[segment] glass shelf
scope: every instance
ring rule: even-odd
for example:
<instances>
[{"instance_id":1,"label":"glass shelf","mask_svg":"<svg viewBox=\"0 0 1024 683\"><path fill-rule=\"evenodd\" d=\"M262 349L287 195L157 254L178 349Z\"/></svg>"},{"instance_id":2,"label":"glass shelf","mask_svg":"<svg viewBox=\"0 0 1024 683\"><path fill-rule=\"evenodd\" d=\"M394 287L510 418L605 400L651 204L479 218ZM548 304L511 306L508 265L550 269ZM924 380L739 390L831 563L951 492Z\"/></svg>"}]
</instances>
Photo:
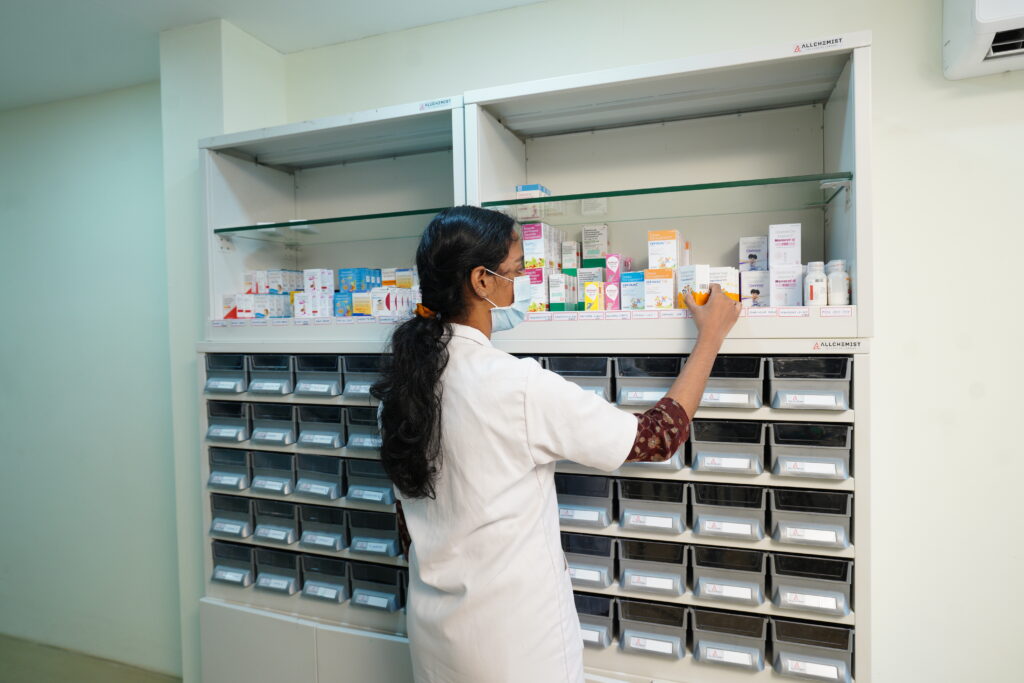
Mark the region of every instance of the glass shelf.
<instances>
[{"instance_id":1,"label":"glass shelf","mask_svg":"<svg viewBox=\"0 0 1024 683\"><path fill-rule=\"evenodd\" d=\"M219 228L215 229L214 233L225 237L240 238L279 244L311 244L419 237L431 218L446 207L312 219L260 223L253 225Z\"/></svg>"},{"instance_id":2,"label":"glass shelf","mask_svg":"<svg viewBox=\"0 0 1024 683\"><path fill-rule=\"evenodd\" d=\"M482 206L505 212L526 222L531 210L536 210L542 221L552 225L567 226L591 223L619 223L713 216L822 209L828 206L852 179L851 172L754 179L600 192L560 195L539 198L484 201Z\"/></svg>"}]
</instances>

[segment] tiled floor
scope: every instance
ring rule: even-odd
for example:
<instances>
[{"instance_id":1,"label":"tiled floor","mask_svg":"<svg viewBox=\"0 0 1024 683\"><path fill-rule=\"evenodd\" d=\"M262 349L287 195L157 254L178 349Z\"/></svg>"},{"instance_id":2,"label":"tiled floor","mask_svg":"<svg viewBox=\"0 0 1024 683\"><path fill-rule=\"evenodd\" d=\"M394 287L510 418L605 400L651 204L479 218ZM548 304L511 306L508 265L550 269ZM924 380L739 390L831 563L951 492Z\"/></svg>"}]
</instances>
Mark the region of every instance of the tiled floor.
<instances>
[{"instance_id":1,"label":"tiled floor","mask_svg":"<svg viewBox=\"0 0 1024 683\"><path fill-rule=\"evenodd\" d=\"M0 683L180 683L180 678L154 673L103 659L0 635Z\"/></svg>"}]
</instances>

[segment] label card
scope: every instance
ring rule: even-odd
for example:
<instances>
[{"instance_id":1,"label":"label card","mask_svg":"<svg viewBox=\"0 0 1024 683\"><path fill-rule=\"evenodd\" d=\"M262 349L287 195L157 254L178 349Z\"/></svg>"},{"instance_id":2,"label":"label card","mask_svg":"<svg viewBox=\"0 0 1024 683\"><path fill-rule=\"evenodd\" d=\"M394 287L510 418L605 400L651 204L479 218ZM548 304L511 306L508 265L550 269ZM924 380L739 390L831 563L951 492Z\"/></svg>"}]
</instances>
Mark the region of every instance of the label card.
<instances>
[{"instance_id":1,"label":"label card","mask_svg":"<svg viewBox=\"0 0 1024 683\"><path fill-rule=\"evenodd\" d=\"M262 392L277 393L281 391L283 387L283 382L279 381L257 381L251 383L249 389L250 392Z\"/></svg>"},{"instance_id":2,"label":"label card","mask_svg":"<svg viewBox=\"0 0 1024 683\"><path fill-rule=\"evenodd\" d=\"M810 317L810 309L807 307L778 307L778 317L793 318L798 317L802 318L806 317Z\"/></svg>"},{"instance_id":3,"label":"label card","mask_svg":"<svg viewBox=\"0 0 1024 683\"><path fill-rule=\"evenodd\" d=\"M283 491L285 483L279 480L255 479L252 485L252 489L265 490L279 493Z\"/></svg>"},{"instance_id":4,"label":"label card","mask_svg":"<svg viewBox=\"0 0 1024 683\"><path fill-rule=\"evenodd\" d=\"M211 427L208 432L208 436L219 437L227 437L236 438L242 429L239 427Z\"/></svg>"},{"instance_id":5,"label":"label card","mask_svg":"<svg viewBox=\"0 0 1024 683\"><path fill-rule=\"evenodd\" d=\"M224 390L231 390L236 388L238 384L238 380L209 380L206 385L207 389Z\"/></svg>"},{"instance_id":6,"label":"label card","mask_svg":"<svg viewBox=\"0 0 1024 683\"><path fill-rule=\"evenodd\" d=\"M311 595L330 600L336 600L338 596L339 592L337 589L307 584L305 588L305 592Z\"/></svg>"},{"instance_id":7,"label":"label card","mask_svg":"<svg viewBox=\"0 0 1024 683\"><path fill-rule=\"evenodd\" d=\"M325 496L329 495L331 492L331 487L327 485L317 484L306 482L299 483L298 490L301 492L314 495Z\"/></svg>"},{"instance_id":8,"label":"label card","mask_svg":"<svg viewBox=\"0 0 1024 683\"><path fill-rule=\"evenodd\" d=\"M809 462L801 461L785 461L783 469L784 473L808 474L835 475L838 473L836 463L830 463Z\"/></svg>"},{"instance_id":9,"label":"label card","mask_svg":"<svg viewBox=\"0 0 1024 683\"><path fill-rule=\"evenodd\" d=\"M708 467L715 467L723 469L739 469L743 470L750 469L751 465L751 458L743 458L716 456L707 456L701 462Z\"/></svg>"},{"instance_id":10,"label":"label card","mask_svg":"<svg viewBox=\"0 0 1024 683\"><path fill-rule=\"evenodd\" d=\"M571 578L582 581L593 582L599 582L601 579L601 573L595 570L586 569L570 566L568 570Z\"/></svg>"},{"instance_id":11,"label":"label card","mask_svg":"<svg viewBox=\"0 0 1024 683\"><path fill-rule=\"evenodd\" d=\"M325 534L320 534L308 531L303 534L302 543L308 545L322 546L330 548L336 547L337 537Z\"/></svg>"},{"instance_id":12,"label":"label card","mask_svg":"<svg viewBox=\"0 0 1024 683\"><path fill-rule=\"evenodd\" d=\"M631 316L630 311L623 311L605 311L605 320L630 320Z\"/></svg>"},{"instance_id":13,"label":"label card","mask_svg":"<svg viewBox=\"0 0 1024 683\"><path fill-rule=\"evenodd\" d=\"M596 510L579 509L563 508L559 508L559 515L560 519L579 521L586 521L597 522L600 518L600 512Z\"/></svg>"},{"instance_id":14,"label":"label card","mask_svg":"<svg viewBox=\"0 0 1024 683\"><path fill-rule=\"evenodd\" d=\"M680 309L674 309L672 310L664 310L658 311L660 319L678 319L688 317L684 314L688 312Z\"/></svg>"},{"instance_id":15,"label":"label card","mask_svg":"<svg viewBox=\"0 0 1024 683\"><path fill-rule=\"evenodd\" d=\"M672 590L674 587L674 583L671 579L660 577L637 575L630 575L629 582L629 586L637 586L662 590Z\"/></svg>"},{"instance_id":16,"label":"label card","mask_svg":"<svg viewBox=\"0 0 1024 683\"><path fill-rule=\"evenodd\" d=\"M674 651L672 643L648 638L635 637L629 637L628 642L630 647L665 654L670 654Z\"/></svg>"},{"instance_id":17,"label":"label card","mask_svg":"<svg viewBox=\"0 0 1024 683\"><path fill-rule=\"evenodd\" d=\"M827 665L790 659L791 660L787 660L786 670L793 673L797 673L820 678L834 680L838 680L838 667Z\"/></svg>"},{"instance_id":18,"label":"label card","mask_svg":"<svg viewBox=\"0 0 1024 683\"><path fill-rule=\"evenodd\" d=\"M657 319L659 311L655 310L648 311L631 311L632 319L638 320L649 319Z\"/></svg>"},{"instance_id":19,"label":"label card","mask_svg":"<svg viewBox=\"0 0 1024 683\"><path fill-rule=\"evenodd\" d=\"M669 517L648 514L646 515L629 514L627 517L627 523L632 525L671 529L673 526L673 518Z\"/></svg>"},{"instance_id":20,"label":"label card","mask_svg":"<svg viewBox=\"0 0 1024 683\"><path fill-rule=\"evenodd\" d=\"M358 551L378 554L387 553L389 546L389 544L383 542L363 541L357 541L353 546L354 550Z\"/></svg>"},{"instance_id":21,"label":"label card","mask_svg":"<svg viewBox=\"0 0 1024 683\"><path fill-rule=\"evenodd\" d=\"M812 407L837 407L837 396L831 395L796 394L791 393L786 395L784 400L787 403Z\"/></svg>"},{"instance_id":22,"label":"label card","mask_svg":"<svg viewBox=\"0 0 1024 683\"><path fill-rule=\"evenodd\" d=\"M824 318L839 317L852 317L853 313L853 308L848 306L826 306L820 308L820 317Z\"/></svg>"},{"instance_id":23,"label":"label card","mask_svg":"<svg viewBox=\"0 0 1024 683\"><path fill-rule=\"evenodd\" d=\"M288 532L284 530L264 527L259 527L256 532L256 537L277 541L285 541L288 536Z\"/></svg>"},{"instance_id":24,"label":"label card","mask_svg":"<svg viewBox=\"0 0 1024 683\"><path fill-rule=\"evenodd\" d=\"M297 388L300 391L304 393L325 394L331 390L332 385L325 383L318 383L300 382Z\"/></svg>"},{"instance_id":25,"label":"label card","mask_svg":"<svg viewBox=\"0 0 1024 683\"><path fill-rule=\"evenodd\" d=\"M283 591L288 589L290 585L289 581L285 579L263 576L259 576L257 583L258 586L275 590Z\"/></svg>"},{"instance_id":26,"label":"label card","mask_svg":"<svg viewBox=\"0 0 1024 683\"><path fill-rule=\"evenodd\" d=\"M777 313L777 309L773 307L751 307L746 309L747 311L747 317L776 317Z\"/></svg>"},{"instance_id":27,"label":"label card","mask_svg":"<svg viewBox=\"0 0 1024 683\"><path fill-rule=\"evenodd\" d=\"M705 392L702 396L702 403L711 405L728 404L739 404L746 405L750 402L747 394L724 393L712 392Z\"/></svg>"},{"instance_id":28,"label":"label card","mask_svg":"<svg viewBox=\"0 0 1024 683\"><path fill-rule=\"evenodd\" d=\"M739 652L717 648L708 647L705 651L706 658L710 661L715 661L746 666L752 666L753 663L752 656L748 653Z\"/></svg>"},{"instance_id":29,"label":"label card","mask_svg":"<svg viewBox=\"0 0 1024 683\"><path fill-rule=\"evenodd\" d=\"M581 627L581 633L583 641L585 642L600 643L600 632L595 630L584 628Z\"/></svg>"},{"instance_id":30,"label":"label card","mask_svg":"<svg viewBox=\"0 0 1024 683\"><path fill-rule=\"evenodd\" d=\"M702 520L701 527L705 532L749 536L752 534L752 525L739 523L716 520Z\"/></svg>"},{"instance_id":31,"label":"label card","mask_svg":"<svg viewBox=\"0 0 1024 683\"><path fill-rule=\"evenodd\" d=\"M373 596L364 594L360 594L355 597L354 602L358 604L364 605L377 608L387 608L389 601L383 597Z\"/></svg>"},{"instance_id":32,"label":"label card","mask_svg":"<svg viewBox=\"0 0 1024 683\"><path fill-rule=\"evenodd\" d=\"M384 496L384 492L374 490L353 488L349 490L347 498L366 500L374 502L379 502L383 500Z\"/></svg>"},{"instance_id":33,"label":"label card","mask_svg":"<svg viewBox=\"0 0 1024 683\"><path fill-rule=\"evenodd\" d=\"M236 535L240 534L242 530L242 524L227 522L220 520L214 520L213 527L214 531L227 534Z\"/></svg>"},{"instance_id":34,"label":"label card","mask_svg":"<svg viewBox=\"0 0 1024 683\"><path fill-rule=\"evenodd\" d=\"M358 383L352 382L345 385L345 394L355 394L360 395L369 393L371 385L370 383Z\"/></svg>"},{"instance_id":35,"label":"label card","mask_svg":"<svg viewBox=\"0 0 1024 683\"><path fill-rule=\"evenodd\" d=\"M306 443L322 445L332 445L338 437L334 435L320 434L303 434L300 438L300 443Z\"/></svg>"},{"instance_id":36,"label":"label card","mask_svg":"<svg viewBox=\"0 0 1024 683\"><path fill-rule=\"evenodd\" d=\"M625 395L627 401L635 401L655 403L663 398L667 392L667 390L649 390L645 391L641 390L626 390Z\"/></svg>"},{"instance_id":37,"label":"label card","mask_svg":"<svg viewBox=\"0 0 1024 683\"><path fill-rule=\"evenodd\" d=\"M223 486L237 487L241 481L241 475L230 474L212 473L210 477L210 483Z\"/></svg>"},{"instance_id":38,"label":"label card","mask_svg":"<svg viewBox=\"0 0 1024 683\"><path fill-rule=\"evenodd\" d=\"M837 533L834 531L815 529L803 528L785 527L783 536L785 539L834 544L838 542Z\"/></svg>"},{"instance_id":39,"label":"label card","mask_svg":"<svg viewBox=\"0 0 1024 683\"><path fill-rule=\"evenodd\" d=\"M243 572L227 570L222 568L217 568L215 571L214 578L223 581L235 583L242 583L245 575Z\"/></svg>"},{"instance_id":40,"label":"label card","mask_svg":"<svg viewBox=\"0 0 1024 683\"><path fill-rule=\"evenodd\" d=\"M362 434L351 434L348 446L358 448L368 448L373 449L382 447L382 437L378 435Z\"/></svg>"},{"instance_id":41,"label":"label card","mask_svg":"<svg viewBox=\"0 0 1024 683\"><path fill-rule=\"evenodd\" d=\"M549 312L529 312L526 316L526 321L550 321L552 318L552 314Z\"/></svg>"},{"instance_id":42,"label":"label card","mask_svg":"<svg viewBox=\"0 0 1024 683\"><path fill-rule=\"evenodd\" d=\"M587 320L603 320L605 317L605 313L602 311L583 311L578 313L578 320L582 321Z\"/></svg>"},{"instance_id":43,"label":"label card","mask_svg":"<svg viewBox=\"0 0 1024 683\"><path fill-rule=\"evenodd\" d=\"M752 589L748 587L735 586L726 584L710 583L703 583L703 592L709 597L722 597L746 600L751 600L753 596Z\"/></svg>"},{"instance_id":44,"label":"label card","mask_svg":"<svg viewBox=\"0 0 1024 683\"><path fill-rule=\"evenodd\" d=\"M784 591L782 594L784 604L815 609L829 610L833 611L837 609L837 602L836 598L823 596Z\"/></svg>"},{"instance_id":45,"label":"label card","mask_svg":"<svg viewBox=\"0 0 1024 683\"><path fill-rule=\"evenodd\" d=\"M577 312L553 312L552 317L553 321L575 321L579 318Z\"/></svg>"}]
</instances>

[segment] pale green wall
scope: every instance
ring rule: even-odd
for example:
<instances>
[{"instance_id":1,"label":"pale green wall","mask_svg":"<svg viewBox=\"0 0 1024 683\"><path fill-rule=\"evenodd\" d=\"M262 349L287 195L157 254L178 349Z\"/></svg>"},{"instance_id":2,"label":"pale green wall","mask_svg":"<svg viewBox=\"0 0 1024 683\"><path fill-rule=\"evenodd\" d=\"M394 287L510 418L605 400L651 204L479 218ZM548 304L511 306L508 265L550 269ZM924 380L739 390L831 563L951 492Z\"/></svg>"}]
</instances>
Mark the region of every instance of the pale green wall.
<instances>
[{"instance_id":1,"label":"pale green wall","mask_svg":"<svg viewBox=\"0 0 1024 683\"><path fill-rule=\"evenodd\" d=\"M0 113L0 270L8 283L0 336L0 632L172 673L181 671L168 364L167 292L165 274L159 85L154 83L87 97Z\"/></svg>"}]
</instances>

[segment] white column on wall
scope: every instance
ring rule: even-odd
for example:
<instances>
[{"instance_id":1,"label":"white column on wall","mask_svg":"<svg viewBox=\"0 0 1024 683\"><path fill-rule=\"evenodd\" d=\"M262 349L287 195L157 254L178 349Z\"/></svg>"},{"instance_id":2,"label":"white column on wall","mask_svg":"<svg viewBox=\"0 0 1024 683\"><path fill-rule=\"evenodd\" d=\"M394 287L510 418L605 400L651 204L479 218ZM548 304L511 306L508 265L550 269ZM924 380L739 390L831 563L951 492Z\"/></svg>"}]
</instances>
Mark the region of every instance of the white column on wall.
<instances>
[{"instance_id":1,"label":"white column on wall","mask_svg":"<svg viewBox=\"0 0 1024 683\"><path fill-rule=\"evenodd\" d=\"M282 55L222 20L162 32L160 42L164 186L167 253L173 428L178 534L178 558L182 632L182 667L184 683L198 683L200 676L198 610L204 584L202 554L204 550L201 511L200 462L195 345L202 333L206 279L203 250L204 234L198 143L199 138L285 122L284 67Z\"/></svg>"}]
</instances>

